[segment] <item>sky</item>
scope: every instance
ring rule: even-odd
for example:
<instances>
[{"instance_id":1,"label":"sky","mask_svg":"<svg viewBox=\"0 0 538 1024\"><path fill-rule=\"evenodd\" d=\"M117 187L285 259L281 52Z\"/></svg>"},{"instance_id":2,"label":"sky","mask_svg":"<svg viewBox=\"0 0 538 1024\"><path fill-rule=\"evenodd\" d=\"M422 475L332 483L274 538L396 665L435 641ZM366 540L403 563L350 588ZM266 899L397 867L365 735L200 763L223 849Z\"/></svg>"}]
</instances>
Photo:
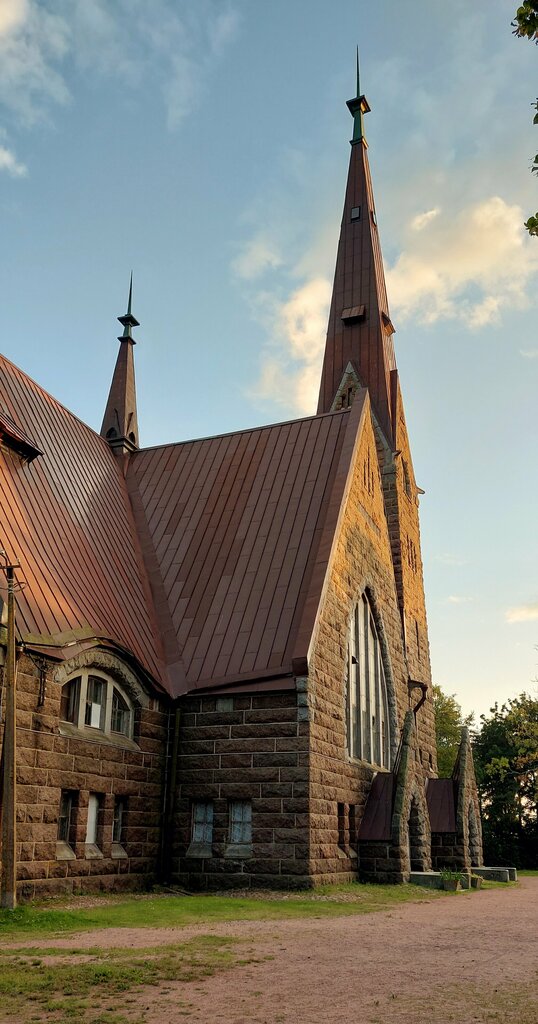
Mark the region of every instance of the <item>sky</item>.
<instances>
[{"instance_id":1,"label":"sky","mask_svg":"<svg viewBox=\"0 0 538 1024\"><path fill-rule=\"evenodd\" d=\"M348 161L351 119L344 102L355 92L355 45L361 46L361 85L372 108L366 128L397 356L421 502L422 546L434 681L477 715L523 691L538 692L538 588L536 415L538 380L538 240L527 236L522 223L537 207L537 183L529 171L537 140L532 122L538 50L510 33L515 4L501 0L405 0L334 0L42 0L0 0L0 350L95 429L99 430L118 346L116 317L125 312L130 271L134 274L133 311L140 321L135 350L141 443L146 447L310 414L315 408Z\"/></svg>"}]
</instances>

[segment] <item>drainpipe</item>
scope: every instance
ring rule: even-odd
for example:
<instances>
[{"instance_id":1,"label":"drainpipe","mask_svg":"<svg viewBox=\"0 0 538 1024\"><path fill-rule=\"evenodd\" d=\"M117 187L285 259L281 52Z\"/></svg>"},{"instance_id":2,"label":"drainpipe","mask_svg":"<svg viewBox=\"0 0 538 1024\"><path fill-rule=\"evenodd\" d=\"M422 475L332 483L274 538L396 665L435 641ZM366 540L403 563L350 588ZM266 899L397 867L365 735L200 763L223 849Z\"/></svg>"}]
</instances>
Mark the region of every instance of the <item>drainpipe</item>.
<instances>
[{"instance_id":1,"label":"drainpipe","mask_svg":"<svg viewBox=\"0 0 538 1024\"><path fill-rule=\"evenodd\" d=\"M174 813L176 801L177 781L177 766L179 750L179 739L181 715L180 707L176 704L176 708L170 708L164 783L163 805L163 825L161 835L160 868L161 881L166 882L170 881L172 870L172 853L174 830ZM173 716L173 733L170 755L170 737L172 718Z\"/></svg>"}]
</instances>

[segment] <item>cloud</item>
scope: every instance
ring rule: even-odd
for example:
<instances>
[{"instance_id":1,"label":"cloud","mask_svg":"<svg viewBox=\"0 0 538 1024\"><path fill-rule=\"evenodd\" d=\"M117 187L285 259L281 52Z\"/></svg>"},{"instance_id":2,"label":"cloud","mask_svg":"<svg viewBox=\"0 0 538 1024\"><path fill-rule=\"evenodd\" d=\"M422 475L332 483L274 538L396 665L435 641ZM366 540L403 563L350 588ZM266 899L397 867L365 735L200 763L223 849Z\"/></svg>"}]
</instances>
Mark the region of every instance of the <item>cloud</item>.
<instances>
[{"instance_id":1,"label":"cloud","mask_svg":"<svg viewBox=\"0 0 538 1024\"><path fill-rule=\"evenodd\" d=\"M276 268L282 265L282 259L278 252L277 247L260 233L243 244L237 257L232 261L231 268L233 273L242 280L252 280L262 275L265 271Z\"/></svg>"},{"instance_id":2,"label":"cloud","mask_svg":"<svg viewBox=\"0 0 538 1024\"><path fill-rule=\"evenodd\" d=\"M434 219L439 215L441 211L439 207L437 207L416 216L412 219L410 227L414 231L421 231Z\"/></svg>"},{"instance_id":3,"label":"cloud","mask_svg":"<svg viewBox=\"0 0 538 1024\"><path fill-rule=\"evenodd\" d=\"M519 352L522 357L526 359L534 359L538 358L538 348L533 349L528 349L526 350L520 349Z\"/></svg>"},{"instance_id":4,"label":"cloud","mask_svg":"<svg viewBox=\"0 0 538 1024\"><path fill-rule=\"evenodd\" d=\"M505 619L509 624L538 620L538 602L528 604L512 607L506 610L505 615Z\"/></svg>"},{"instance_id":5,"label":"cloud","mask_svg":"<svg viewBox=\"0 0 538 1024\"><path fill-rule=\"evenodd\" d=\"M401 319L413 317L429 324L443 317L458 318L475 329L496 321L504 308L528 305L527 291L535 283L538 272L538 254L534 241L527 236L522 227L524 217L520 206L509 206L500 196L494 196L456 211L421 214L412 220L399 257L387 273L387 283L392 307Z\"/></svg>"},{"instance_id":6,"label":"cloud","mask_svg":"<svg viewBox=\"0 0 538 1024\"><path fill-rule=\"evenodd\" d=\"M252 397L273 402L294 410L299 414L308 415L315 410L318 397L321 362L324 348L331 291L330 281L322 277L314 277L294 290L285 301L272 304L271 339L264 352L259 380L250 393Z\"/></svg>"},{"instance_id":7,"label":"cloud","mask_svg":"<svg viewBox=\"0 0 538 1024\"><path fill-rule=\"evenodd\" d=\"M118 79L132 88L155 85L163 97L169 127L175 128L192 109L211 75L215 64L236 37L240 21L234 5L216 0L200 0L194 5L188 0L153 0L151 5L142 0L74 0L49 0L46 6L37 0L0 0L0 105L17 125L29 126L48 117L55 106L69 102L71 98L72 66L84 74L103 75Z\"/></svg>"},{"instance_id":8,"label":"cloud","mask_svg":"<svg viewBox=\"0 0 538 1024\"><path fill-rule=\"evenodd\" d=\"M11 176L15 178L23 177L27 175L27 169L25 165L17 161L17 160L13 152L4 146L0 144L0 172L5 171Z\"/></svg>"},{"instance_id":9,"label":"cloud","mask_svg":"<svg viewBox=\"0 0 538 1024\"><path fill-rule=\"evenodd\" d=\"M456 605L468 604L473 602L473 598L471 597L459 595L450 595L447 599L448 603Z\"/></svg>"}]
</instances>

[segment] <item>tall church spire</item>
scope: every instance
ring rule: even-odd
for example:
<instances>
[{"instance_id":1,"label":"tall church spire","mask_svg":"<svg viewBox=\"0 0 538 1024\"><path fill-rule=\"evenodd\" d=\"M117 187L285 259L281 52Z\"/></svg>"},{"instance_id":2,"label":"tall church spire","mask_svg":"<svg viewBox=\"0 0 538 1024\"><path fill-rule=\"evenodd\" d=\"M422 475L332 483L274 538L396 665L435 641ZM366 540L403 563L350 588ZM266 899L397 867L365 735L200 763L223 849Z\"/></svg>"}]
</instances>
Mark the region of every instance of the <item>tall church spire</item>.
<instances>
[{"instance_id":1,"label":"tall church spire","mask_svg":"<svg viewBox=\"0 0 538 1024\"><path fill-rule=\"evenodd\" d=\"M394 329L390 320L367 149L363 120L370 107L365 97L360 91L358 53L357 54L357 95L346 103L354 119L349 170L337 257L318 407L318 412L326 412L349 401L351 379L368 388L376 417L389 442L393 441L391 373L396 367L392 338ZM346 382L346 399L339 393Z\"/></svg>"},{"instance_id":2,"label":"tall church spire","mask_svg":"<svg viewBox=\"0 0 538 1024\"><path fill-rule=\"evenodd\" d=\"M123 326L123 334L119 336L120 346L100 434L109 442L112 448L124 454L135 450L139 447L133 347L135 343L131 329L140 325L131 312L132 302L132 274L131 272L127 313L117 318Z\"/></svg>"}]
</instances>

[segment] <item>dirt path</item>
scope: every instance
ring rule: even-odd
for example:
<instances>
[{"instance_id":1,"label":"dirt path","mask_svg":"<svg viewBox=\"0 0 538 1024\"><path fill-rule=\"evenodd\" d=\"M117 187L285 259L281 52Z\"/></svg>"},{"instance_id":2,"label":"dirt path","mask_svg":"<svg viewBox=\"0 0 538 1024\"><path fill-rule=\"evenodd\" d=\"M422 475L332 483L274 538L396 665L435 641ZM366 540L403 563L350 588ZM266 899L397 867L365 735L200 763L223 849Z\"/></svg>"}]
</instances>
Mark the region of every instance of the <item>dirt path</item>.
<instances>
[{"instance_id":1,"label":"dirt path","mask_svg":"<svg viewBox=\"0 0 538 1024\"><path fill-rule=\"evenodd\" d=\"M176 942L201 932L244 938L245 959L256 956L261 960L193 983L167 983L165 992L141 992L131 1009L143 1009L149 1024L291 1024L352 1024L474 1024L481 1021L503 1024L536 1024L538 1020L538 878L523 878L519 885L422 903L411 904L365 916L271 922L244 922L208 925L198 928L133 931L120 929L87 933L45 944L59 946L125 945L144 946Z\"/></svg>"}]
</instances>

